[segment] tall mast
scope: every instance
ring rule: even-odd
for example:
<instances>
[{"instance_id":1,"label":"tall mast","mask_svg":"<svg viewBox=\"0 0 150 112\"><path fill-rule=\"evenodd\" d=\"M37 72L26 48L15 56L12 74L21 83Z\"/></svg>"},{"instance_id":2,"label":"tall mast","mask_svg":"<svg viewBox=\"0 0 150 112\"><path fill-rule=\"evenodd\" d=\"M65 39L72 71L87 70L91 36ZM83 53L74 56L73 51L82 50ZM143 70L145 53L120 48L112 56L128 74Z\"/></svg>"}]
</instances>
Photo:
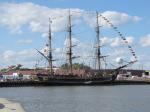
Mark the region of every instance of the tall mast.
<instances>
[{"instance_id":1,"label":"tall mast","mask_svg":"<svg viewBox=\"0 0 150 112\"><path fill-rule=\"evenodd\" d=\"M98 13L97 11L96 13L96 38L97 42L96 47L96 57L98 65L98 70L102 69L101 68L101 53L100 46L101 48L100 43L100 39L99 35L100 35L99 25L99 21L98 18L99 20Z\"/></svg>"},{"instance_id":2,"label":"tall mast","mask_svg":"<svg viewBox=\"0 0 150 112\"><path fill-rule=\"evenodd\" d=\"M68 58L68 62L69 66L70 74L72 74L72 31L71 18L70 11L69 9L68 22L68 29L67 27L68 34L68 42L69 40L67 53Z\"/></svg>"},{"instance_id":3,"label":"tall mast","mask_svg":"<svg viewBox=\"0 0 150 112\"><path fill-rule=\"evenodd\" d=\"M51 21L49 17L49 33L48 37L49 45L49 56L48 54L49 62L48 60L49 64L50 72L51 76L53 73L53 65L52 60L53 62L52 57L53 59L52 54L52 42L51 29Z\"/></svg>"}]
</instances>

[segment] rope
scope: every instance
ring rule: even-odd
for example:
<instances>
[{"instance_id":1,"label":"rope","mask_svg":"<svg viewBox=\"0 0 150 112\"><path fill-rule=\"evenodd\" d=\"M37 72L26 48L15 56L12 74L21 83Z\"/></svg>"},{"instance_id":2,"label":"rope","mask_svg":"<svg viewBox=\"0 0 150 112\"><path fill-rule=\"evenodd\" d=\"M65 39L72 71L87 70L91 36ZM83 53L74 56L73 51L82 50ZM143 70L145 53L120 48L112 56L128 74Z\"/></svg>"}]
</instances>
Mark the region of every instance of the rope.
<instances>
[{"instance_id":1,"label":"rope","mask_svg":"<svg viewBox=\"0 0 150 112\"><path fill-rule=\"evenodd\" d=\"M137 61L137 57L134 51L131 46L131 44L130 46L128 42L125 37L126 36L122 36L124 35L118 30L118 28L111 23L110 20L109 20L101 14L98 16L101 17L114 29L114 30L125 43L126 44L128 45L128 48L130 52L135 59L134 61Z\"/></svg>"}]
</instances>

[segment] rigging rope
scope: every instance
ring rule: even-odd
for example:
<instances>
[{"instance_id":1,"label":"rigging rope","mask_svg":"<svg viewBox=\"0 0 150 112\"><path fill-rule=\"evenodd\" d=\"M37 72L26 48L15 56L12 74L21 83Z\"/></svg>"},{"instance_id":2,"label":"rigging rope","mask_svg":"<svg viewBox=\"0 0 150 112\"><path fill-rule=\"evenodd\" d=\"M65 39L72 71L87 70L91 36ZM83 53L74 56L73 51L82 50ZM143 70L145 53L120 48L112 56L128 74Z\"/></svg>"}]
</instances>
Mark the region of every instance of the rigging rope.
<instances>
[{"instance_id":1,"label":"rigging rope","mask_svg":"<svg viewBox=\"0 0 150 112\"><path fill-rule=\"evenodd\" d=\"M118 28L111 23L110 20L109 20L101 14L98 16L101 17L115 30L113 31L117 31L116 32L119 36L125 43L126 44L128 45L128 48L132 55L135 59L134 61L137 61L137 57L134 51L131 46L131 44L130 46L127 40L123 35L118 29Z\"/></svg>"},{"instance_id":2,"label":"rigging rope","mask_svg":"<svg viewBox=\"0 0 150 112\"><path fill-rule=\"evenodd\" d=\"M118 29L110 20L101 14L99 14L99 18L100 17L110 25L110 26L118 35L124 42L128 47L129 50L131 54L134 58L135 59L131 62L136 62L137 61L137 57L135 52L125 37ZM74 13L78 13L82 14L83 17L83 14L91 14L89 15L94 14L96 13L92 11L92 12L78 11L73 11L73 10L70 12ZM62 16L52 17L51 20L54 20L58 18L62 18L65 16L60 15Z\"/></svg>"}]
</instances>

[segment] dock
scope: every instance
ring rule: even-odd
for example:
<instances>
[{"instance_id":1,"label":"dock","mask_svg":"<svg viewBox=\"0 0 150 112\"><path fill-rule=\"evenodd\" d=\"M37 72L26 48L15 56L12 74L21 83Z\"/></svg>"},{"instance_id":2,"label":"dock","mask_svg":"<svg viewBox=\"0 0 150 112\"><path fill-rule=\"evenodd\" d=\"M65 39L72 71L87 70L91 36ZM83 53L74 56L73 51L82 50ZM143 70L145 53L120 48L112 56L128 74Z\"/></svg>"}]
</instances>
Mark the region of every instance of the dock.
<instances>
[{"instance_id":1,"label":"dock","mask_svg":"<svg viewBox=\"0 0 150 112\"><path fill-rule=\"evenodd\" d=\"M0 98L0 112L25 112L25 111L21 105L21 104L14 102L8 100L4 98Z\"/></svg>"}]
</instances>

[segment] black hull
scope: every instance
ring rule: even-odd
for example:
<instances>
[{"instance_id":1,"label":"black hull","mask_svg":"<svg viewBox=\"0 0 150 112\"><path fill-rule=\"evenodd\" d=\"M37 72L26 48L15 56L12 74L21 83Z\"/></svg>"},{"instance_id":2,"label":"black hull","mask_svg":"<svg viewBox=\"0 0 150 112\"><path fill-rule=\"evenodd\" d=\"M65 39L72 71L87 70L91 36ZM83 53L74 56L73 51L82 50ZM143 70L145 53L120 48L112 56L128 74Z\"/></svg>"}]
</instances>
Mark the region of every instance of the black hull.
<instances>
[{"instance_id":1,"label":"black hull","mask_svg":"<svg viewBox=\"0 0 150 112\"><path fill-rule=\"evenodd\" d=\"M69 82L57 81L45 81L46 83L44 84L51 86L51 85L62 86L67 86L80 85L99 85L110 84L113 82L111 81L90 81L80 82L76 82L78 81L74 82L70 81L71 82L67 81Z\"/></svg>"},{"instance_id":2,"label":"black hull","mask_svg":"<svg viewBox=\"0 0 150 112\"><path fill-rule=\"evenodd\" d=\"M59 79L51 78L46 81L49 85L95 85L108 84L114 81L112 79L111 77L108 78L102 78L88 79Z\"/></svg>"},{"instance_id":3,"label":"black hull","mask_svg":"<svg viewBox=\"0 0 150 112\"><path fill-rule=\"evenodd\" d=\"M0 82L0 87L26 87L30 86L28 87L33 86L33 87L46 86L101 86L105 85L103 86L119 85L150 85L150 81L128 81L122 80L124 81L104 81L98 82L96 81L95 83L95 81L92 83L87 84L83 83L64 83L56 82L42 81L43 82L39 81L16 81L4 82Z\"/></svg>"},{"instance_id":4,"label":"black hull","mask_svg":"<svg viewBox=\"0 0 150 112\"><path fill-rule=\"evenodd\" d=\"M45 75L41 74L37 74L37 76L40 82L45 82L49 85L61 85L59 86L64 85L97 85L110 84L115 81L115 80L117 76L117 74L107 75L109 76L103 76L99 75L99 74L92 77L80 77L76 75L47 75L46 77L42 77Z\"/></svg>"}]
</instances>

